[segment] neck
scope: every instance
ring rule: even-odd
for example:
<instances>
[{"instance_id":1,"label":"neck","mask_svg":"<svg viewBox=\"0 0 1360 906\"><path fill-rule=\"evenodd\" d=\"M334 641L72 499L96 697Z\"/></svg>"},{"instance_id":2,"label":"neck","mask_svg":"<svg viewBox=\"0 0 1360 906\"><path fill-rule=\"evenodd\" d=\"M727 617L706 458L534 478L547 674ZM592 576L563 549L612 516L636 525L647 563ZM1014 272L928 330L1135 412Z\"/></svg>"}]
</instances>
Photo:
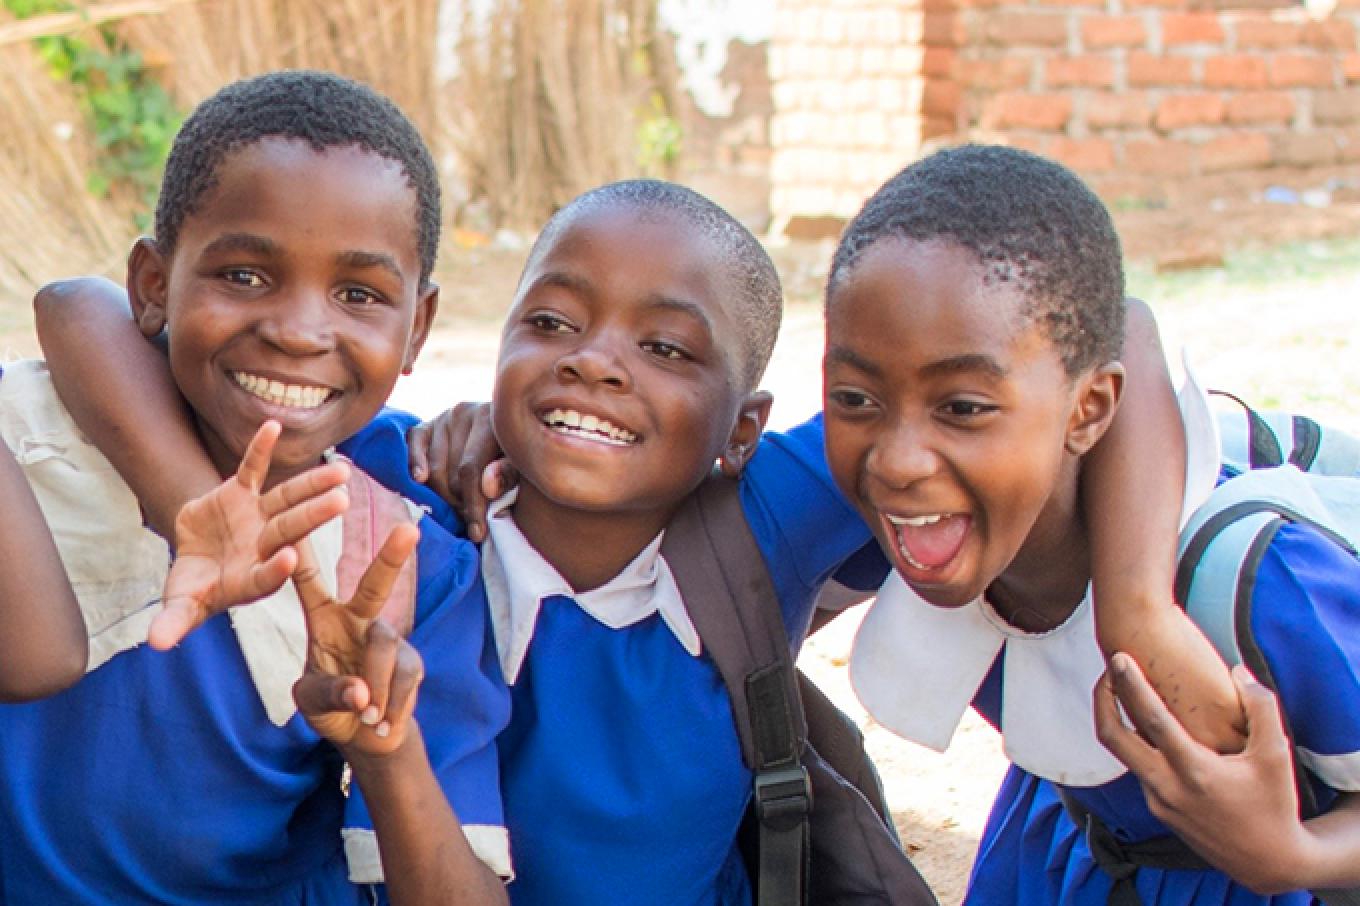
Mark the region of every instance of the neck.
<instances>
[{"instance_id":1,"label":"neck","mask_svg":"<svg viewBox=\"0 0 1360 906\"><path fill-rule=\"evenodd\" d=\"M632 512L578 510L564 507L545 497L533 486L522 483L513 509L516 526L533 547L578 593L593 590L615 578L668 524L675 510Z\"/></svg>"},{"instance_id":2,"label":"neck","mask_svg":"<svg viewBox=\"0 0 1360 906\"><path fill-rule=\"evenodd\" d=\"M1090 580L1090 559L1089 544L1077 491L1076 459L1072 459L1071 468L1065 468L1063 477L1010 566L987 589L987 599L998 614L1019 629L1038 633L1054 629L1070 617L1085 596Z\"/></svg>"}]
</instances>

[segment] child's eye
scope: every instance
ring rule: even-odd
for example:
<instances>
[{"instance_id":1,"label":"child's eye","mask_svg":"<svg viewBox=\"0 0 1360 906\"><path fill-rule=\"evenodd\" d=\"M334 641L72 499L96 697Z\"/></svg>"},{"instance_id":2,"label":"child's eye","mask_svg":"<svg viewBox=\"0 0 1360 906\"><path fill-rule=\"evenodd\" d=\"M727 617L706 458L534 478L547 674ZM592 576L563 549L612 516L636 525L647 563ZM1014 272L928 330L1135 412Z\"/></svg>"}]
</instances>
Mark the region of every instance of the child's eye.
<instances>
[{"instance_id":1,"label":"child's eye","mask_svg":"<svg viewBox=\"0 0 1360 906\"><path fill-rule=\"evenodd\" d=\"M861 391L852 389L833 389L827 393L827 399L835 407L847 413L854 414L869 412L875 405L873 399L867 394Z\"/></svg>"},{"instance_id":2,"label":"child's eye","mask_svg":"<svg viewBox=\"0 0 1360 906\"><path fill-rule=\"evenodd\" d=\"M948 417L958 419L968 419L980 417L997 411L998 407L992 404L984 403L972 400L961 399L948 401L941 407L941 411Z\"/></svg>"},{"instance_id":3,"label":"child's eye","mask_svg":"<svg viewBox=\"0 0 1360 906\"><path fill-rule=\"evenodd\" d=\"M665 341L655 340L642 343L641 348L655 356L664 359L676 361L690 360L692 356L680 346Z\"/></svg>"},{"instance_id":4,"label":"child's eye","mask_svg":"<svg viewBox=\"0 0 1360 906\"><path fill-rule=\"evenodd\" d=\"M256 271L246 268L230 268L221 273L222 278L229 282L242 287L256 289L264 287L265 283L264 278Z\"/></svg>"},{"instance_id":5,"label":"child's eye","mask_svg":"<svg viewBox=\"0 0 1360 906\"><path fill-rule=\"evenodd\" d=\"M345 304L358 307L364 307L384 303L385 299L374 291L360 286L352 286L343 288L341 295Z\"/></svg>"},{"instance_id":6,"label":"child's eye","mask_svg":"<svg viewBox=\"0 0 1360 906\"><path fill-rule=\"evenodd\" d=\"M569 322L557 315L545 312L530 314L524 321L532 327L543 332L554 333L563 333L571 330L572 326Z\"/></svg>"}]
</instances>

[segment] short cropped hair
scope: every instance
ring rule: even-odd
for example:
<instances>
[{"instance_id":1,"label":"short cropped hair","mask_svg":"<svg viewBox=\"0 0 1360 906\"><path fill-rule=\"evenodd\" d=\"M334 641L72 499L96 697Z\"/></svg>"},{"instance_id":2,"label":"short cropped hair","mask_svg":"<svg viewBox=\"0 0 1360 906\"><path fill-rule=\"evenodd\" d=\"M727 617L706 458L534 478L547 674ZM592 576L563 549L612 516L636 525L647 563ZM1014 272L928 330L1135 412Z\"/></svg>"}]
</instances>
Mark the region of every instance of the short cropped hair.
<instances>
[{"instance_id":1,"label":"short cropped hair","mask_svg":"<svg viewBox=\"0 0 1360 906\"><path fill-rule=\"evenodd\" d=\"M886 182L868 201L846 229L832 260L826 298L830 306L837 287L867 249L885 236L912 241L942 240L957 243L978 257L985 282L1013 284L1027 301L1021 314L1036 323L1057 348L1069 377L1119 357L1123 341L1125 306L1121 246L1107 209L1073 172L1054 162L1021 150L997 146L969 145L938 152L914 163Z\"/></svg>"},{"instance_id":2,"label":"short cropped hair","mask_svg":"<svg viewBox=\"0 0 1360 906\"><path fill-rule=\"evenodd\" d=\"M173 252L184 220L195 212L205 195L218 184L218 170L229 153L269 137L304 141L316 151L354 146L400 164L417 202L416 236L419 250L422 284L428 281L434 266L441 228L439 179L431 154L416 128L393 102L365 85L332 73L304 70L272 72L230 84L199 104L177 134L165 168L155 215L156 243L166 255Z\"/></svg>"},{"instance_id":3,"label":"short cropped hair","mask_svg":"<svg viewBox=\"0 0 1360 906\"><path fill-rule=\"evenodd\" d=\"M727 211L698 192L673 183L650 179L637 179L610 183L583 193L553 215L538 236L531 251L525 271L579 216L608 208L624 208L643 213L669 214L677 218L710 244L729 286L736 290L734 299L722 300L736 320L744 353L740 376L746 392L758 385L770 358L782 318L783 300L781 283L776 268L760 241Z\"/></svg>"}]
</instances>

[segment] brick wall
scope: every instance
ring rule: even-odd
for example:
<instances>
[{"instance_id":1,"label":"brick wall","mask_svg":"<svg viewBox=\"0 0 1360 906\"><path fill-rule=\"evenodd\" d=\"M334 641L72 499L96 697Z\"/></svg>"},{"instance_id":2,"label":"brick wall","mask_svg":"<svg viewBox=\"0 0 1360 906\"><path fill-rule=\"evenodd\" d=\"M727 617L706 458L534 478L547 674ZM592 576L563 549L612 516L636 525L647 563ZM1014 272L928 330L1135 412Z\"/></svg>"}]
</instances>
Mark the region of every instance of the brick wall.
<instances>
[{"instance_id":1,"label":"brick wall","mask_svg":"<svg viewBox=\"0 0 1360 906\"><path fill-rule=\"evenodd\" d=\"M1108 198L1172 203L1275 184L1300 184L1330 172L1354 172L1360 156L1360 0L1342 0L1327 14L1315 19L1302 7L1273 0L1033 0L1024 6L991 0L928 0L888 3L782 0L771 50L775 108L772 206L777 221L818 213L844 217L887 175L919 154L928 139L1003 141L1051 156L1078 170ZM842 25L869 12L902 23L894 34L903 40L890 48L877 47L888 28L873 27L869 45L842 51L835 39L849 37ZM879 86L880 107L862 111L834 92L818 93L812 85L884 84L896 80L898 95ZM885 53L916 61L910 73L873 65ZM870 134L874 115L912 126ZM864 163L853 167L850 146L859 140Z\"/></svg>"},{"instance_id":2,"label":"brick wall","mask_svg":"<svg viewBox=\"0 0 1360 906\"><path fill-rule=\"evenodd\" d=\"M772 229L800 235L834 231L834 224L824 226L820 221L851 216L871 191L909 160L930 128L926 88L927 53L923 10L917 4L880 0L778 0L769 52L773 107L770 129Z\"/></svg>"}]
</instances>

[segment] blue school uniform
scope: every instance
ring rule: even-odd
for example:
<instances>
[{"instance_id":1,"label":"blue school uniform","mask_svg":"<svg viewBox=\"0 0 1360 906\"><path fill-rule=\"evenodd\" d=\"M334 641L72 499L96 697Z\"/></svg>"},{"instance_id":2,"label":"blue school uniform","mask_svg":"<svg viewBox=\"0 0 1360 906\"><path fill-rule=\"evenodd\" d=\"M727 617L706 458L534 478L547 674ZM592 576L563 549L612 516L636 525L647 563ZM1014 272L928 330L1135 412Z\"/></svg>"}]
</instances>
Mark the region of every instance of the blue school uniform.
<instances>
[{"instance_id":1,"label":"blue school uniform","mask_svg":"<svg viewBox=\"0 0 1360 906\"><path fill-rule=\"evenodd\" d=\"M483 556L498 643L513 699L511 724L499 741L504 795L517 876L508 889L515 906L582 906L642 904L745 904L751 900L750 885L736 845L737 832L753 780L743 762L728 695L716 667L702 650L674 591L664 559L655 555L660 539L606 588L575 597L541 558L506 553L507 537L492 516L492 551ZM867 529L836 491L824 464L820 417L786 435L765 435L741 482L741 503L777 588L790 643L796 646L807 631L817 587L837 565L869 541ZM498 600L497 587L521 585L520 601ZM649 605L639 612L626 602L644 585ZM527 584L538 588L525 603L521 592ZM504 554L509 560L498 578L494 571ZM547 578L525 578L529 570Z\"/></svg>"},{"instance_id":2,"label":"blue school uniform","mask_svg":"<svg viewBox=\"0 0 1360 906\"><path fill-rule=\"evenodd\" d=\"M1309 769L1320 807L1326 809L1341 791L1360 791L1360 592L1360 562L1305 525L1285 525L1276 536L1259 568L1252 604L1252 631L1278 684L1279 702ZM1113 880L1096 864L1085 837L1064 810L1053 784L1013 765L1006 777L982 837L967 902L977 904L1015 903L1019 906L1104 906ZM1272 897L1255 894L1217 871L1177 871L1139 868L1135 883L1144 904L1163 906L1305 906L1313 901L1303 890ZM1106 824L1122 842L1136 842L1170 833L1149 811L1136 778L1126 773L1110 782L1090 788L1068 787L1070 794ZM1001 683L995 670L977 699L978 710L993 723L998 721Z\"/></svg>"},{"instance_id":3,"label":"blue school uniform","mask_svg":"<svg viewBox=\"0 0 1360 906\"><path fill-rule=\"evenodd\" d=\"M341 792L341 757L296 714L280 727L270 720L249 672L229 613L208 620L172 652L156 652L144 646L121 652L69 690L42 702L0 707L0 903L161 903L358 904L370 901L367 890L349 879L369 880L376 863L369 817L357 784ZM489 864L507 861L494 738L508 718L508 699L490 643L476 551L427 519L420 520L415 625L410 640L424 658L425 676L415 712L437 777L476 849ZM405 447L362 436L355 445L369 461L405 455Z\"/></svg>"}]
</instances>

